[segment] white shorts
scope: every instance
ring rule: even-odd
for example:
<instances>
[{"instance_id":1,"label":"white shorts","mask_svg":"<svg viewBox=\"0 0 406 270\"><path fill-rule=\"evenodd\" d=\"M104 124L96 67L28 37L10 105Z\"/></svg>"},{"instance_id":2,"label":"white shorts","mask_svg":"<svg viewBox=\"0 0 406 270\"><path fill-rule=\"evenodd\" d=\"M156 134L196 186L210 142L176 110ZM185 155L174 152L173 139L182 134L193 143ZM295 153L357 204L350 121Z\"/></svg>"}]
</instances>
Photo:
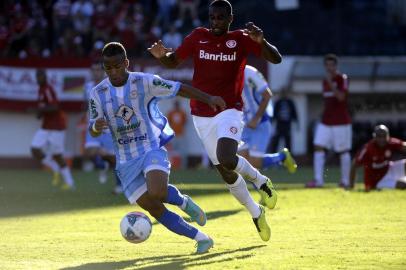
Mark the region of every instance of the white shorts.
<instances>
[{"instance_id":1,"label":"white shorts","mask_svg":"<svg viewBox=\"0 0 406 270\"><path fill-rule=\"evenodd\" d=\"M63 154L64 152L65 134L65 130L48 130L44 129L40 128L42 129L37 130L33 138L31 145L32 148L39 148L45 150L50 153L53 154Z\"/></svg>"},{"instance_id":2,"label":"white shorts","mask_svg":"<svg viewBox=\"0 0 406 270\"><path fill-rule=\"evenodd\" d=\"M405 168L406 159L402 159L404 160L401 160L390 162L388 171L382 179L378 182L377 187L378 189L387 188L395 188L396 186L396 182L400 181L406 183Z\"/></svg>"},{"instance_id":3,"label":"white shorts","mask_svg":"<svg viewBox=\"0 0 406 270\"><path fill-rule=\"evenodd\" d=\"M324 148L333 150L337 153L351 150L352 146L352 128L351 124L343 125L334 125L330 126L320 123L317 126L315 134L313 143L316 145L324 147Z\"/></svg>"},{"instance_id":4,"label":"white shorts","mask_svg":"<svg viewBox=\"0 0 406 270\"><path fill-rule=\"evenodd\" d=\"M216 152L218 139L225 137L233 139L240 143L241 139L241 136L244 125L242 118L243 116L242 112L235 109L228 109L212 117L205 117L193 116L193 122L197 133L203 144L210 159L214 165L218 165L219 163Z\"/></svg>"}]
</instances>

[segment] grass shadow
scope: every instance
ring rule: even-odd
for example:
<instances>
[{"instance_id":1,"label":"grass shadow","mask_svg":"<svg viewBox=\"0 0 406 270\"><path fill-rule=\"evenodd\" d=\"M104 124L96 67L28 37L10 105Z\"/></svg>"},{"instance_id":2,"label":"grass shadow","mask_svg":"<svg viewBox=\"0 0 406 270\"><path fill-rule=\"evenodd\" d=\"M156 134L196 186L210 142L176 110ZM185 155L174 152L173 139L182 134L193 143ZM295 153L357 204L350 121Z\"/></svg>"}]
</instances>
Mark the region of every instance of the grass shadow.
<instances>
[{"instance_id":1,"label":"grass shadow","mask_svg":"<svg viewBox=\"0 0 406 270\"><path fill-rule=\"evenodd\" d=\"M132 269L155 270L160 270L183 269L193 266L199 266L222 262L247 258L254 255L249 251L259 248L265 247L267 245L257 245L253 246L220 252L212 252L201 255L194 254L158 256L114 262L87 263L79 266L62 268L59 270L109 270ZM228 256L224 258L220 258L224 255L237 254L237 256Z\"/></svg>"}]
</instances>

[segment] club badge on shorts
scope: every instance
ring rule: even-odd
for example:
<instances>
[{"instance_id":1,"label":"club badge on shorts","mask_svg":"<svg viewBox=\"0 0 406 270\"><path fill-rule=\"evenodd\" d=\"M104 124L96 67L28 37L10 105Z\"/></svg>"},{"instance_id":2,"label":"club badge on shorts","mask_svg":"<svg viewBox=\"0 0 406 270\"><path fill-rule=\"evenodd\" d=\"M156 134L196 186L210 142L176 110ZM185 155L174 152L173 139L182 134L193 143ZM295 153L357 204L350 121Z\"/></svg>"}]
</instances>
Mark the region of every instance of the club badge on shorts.
<instances>
[{"instance_id":1,"label":"club badge on shorts","mask_svg":"<svg viewBox=\"0 0 406 270\"><path fill-rule=\"evenodd\" d=\"M234 134L235 134L239 131L238 130L237 128L233 126L234 127L230 127L230 132Z\"/></svg>"}]
</instances>

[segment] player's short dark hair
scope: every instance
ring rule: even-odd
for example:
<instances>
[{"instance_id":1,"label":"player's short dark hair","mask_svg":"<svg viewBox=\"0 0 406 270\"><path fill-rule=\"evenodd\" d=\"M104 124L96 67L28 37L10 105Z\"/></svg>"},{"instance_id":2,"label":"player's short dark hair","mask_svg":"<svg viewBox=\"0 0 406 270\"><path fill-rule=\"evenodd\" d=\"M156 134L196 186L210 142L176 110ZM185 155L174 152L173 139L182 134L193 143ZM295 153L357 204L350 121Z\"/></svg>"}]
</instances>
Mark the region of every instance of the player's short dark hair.
<instances>
[{"instance_id":1,"label":"player's short dark hair","mask_svg":"<svg viewBox=\"0 0 406 270\"><path fill-rule=\"evenodd\" d=\"M230 2L226 0L214 0L214 1L210 3L209 7L225 8L228 15L232 15L232 6Z\"/></svg>"},{"instance_id":2,"label":"player's short dark hair","mask_svg":"<svg viewBox=\"0 0 406 270\"><path fill-rule=\"evenodd\" d=\"M109 57L117 55L123 55L125 59L126 57L127 59L126 51L124 47L121 43L117 42L109 42L103 47L102 52L102 56L106 56Z\"/></svg>"},{"instance_id":3,"label":"player's short dark hair","mask_svg":"<svg viewBox=\"0 0 406 270\"><path fill-rule=\"evenodd\" d=\"M338 60L337 55L330 53L328 55L327 53L324 57L324 62L331 61L333 61L336 65L338 62Z\"/></svg>"}]
</instances>

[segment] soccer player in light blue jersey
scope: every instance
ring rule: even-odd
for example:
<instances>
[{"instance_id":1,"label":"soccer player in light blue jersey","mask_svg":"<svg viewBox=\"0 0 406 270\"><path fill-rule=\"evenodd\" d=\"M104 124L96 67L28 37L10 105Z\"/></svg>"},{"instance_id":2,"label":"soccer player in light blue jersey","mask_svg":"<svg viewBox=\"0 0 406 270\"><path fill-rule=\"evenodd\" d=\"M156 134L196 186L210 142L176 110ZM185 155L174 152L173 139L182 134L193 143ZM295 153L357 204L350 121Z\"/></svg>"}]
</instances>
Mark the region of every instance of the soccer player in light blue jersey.
<instances>
[{"instance_id":1,"label":"soccer player in light blue jersey","mask_svg":"<svg viewBox=\"0 0 406 270\"><path fill-rule=\"evenodd\" d=\"M272 93L264 76L254 67L246 65L244 73L244 86L242 94L244 104L243 111L243 117L245 124L241 140L245 143L239 149L239 154L244 157L255 167L259 169L266 169L272 166L278 166L282 165L286 167L289 172L293 173L297 170L297 165L286 147L281 152L269 154L266 151L271 135L271 123L269 121L273 114L273 109L271 101Z\"/></svg>"},{"instance_id":2,"label":"soccer player in light blue jersey","mask_svg":"<svg viewBox=\"0 0 406 270\"><path fill-rule=\"evenodd\" d=\"M167 209L163 203L167 203L178 206L190 216L192 220L203 226L206 222L206 216L202 209L188 196L181 194L175 186L168 184L170 169L170 164L164 146L174 135L167 120L159 110L157 104L159 100L176 96L196 99L207 104L216 110L225 110L225 102L221 97L211 96L193 87L177 82L163 79L156 75L128 71L129 62L127 58L125 49L120 43L112 42L105 45L102 52L104 69L108 77L93 88L90 94L89 107L90 118L89 129L92 136L99 136L105 128L109 128L112 134L117 163L116 167L125 195L131 204L138 204L147 211L169 230L197 241L197 253L206 253L213 245L213 240L201 231L187 223L183 218Z\"/></svg>"},{"instance_id":3,"label":"soccer player in light blue jersey","mask_svg":"<svg viewBox=\"0 0 406 270\"><path fill-rule=\"evenodd\" d=\"M108 129L102 131L101 135L97 137L92 137L89 130L86 133L84 148L84 158L87 160L92 160L95 166L99 171L99 182L103 184L107 182L107 172L109 171L109 167L114 168L115 166L115 158L112 135ZM100 82L105 78L105 73L101 61L92 63L91 68L91 80L87 81L84 88L85 99L88 105L90 93L94 86ZM120 182L115 173L116 186L113 191L113 195L114 194L122 193L122 188Z\"/></svg>"}]
</instances>

